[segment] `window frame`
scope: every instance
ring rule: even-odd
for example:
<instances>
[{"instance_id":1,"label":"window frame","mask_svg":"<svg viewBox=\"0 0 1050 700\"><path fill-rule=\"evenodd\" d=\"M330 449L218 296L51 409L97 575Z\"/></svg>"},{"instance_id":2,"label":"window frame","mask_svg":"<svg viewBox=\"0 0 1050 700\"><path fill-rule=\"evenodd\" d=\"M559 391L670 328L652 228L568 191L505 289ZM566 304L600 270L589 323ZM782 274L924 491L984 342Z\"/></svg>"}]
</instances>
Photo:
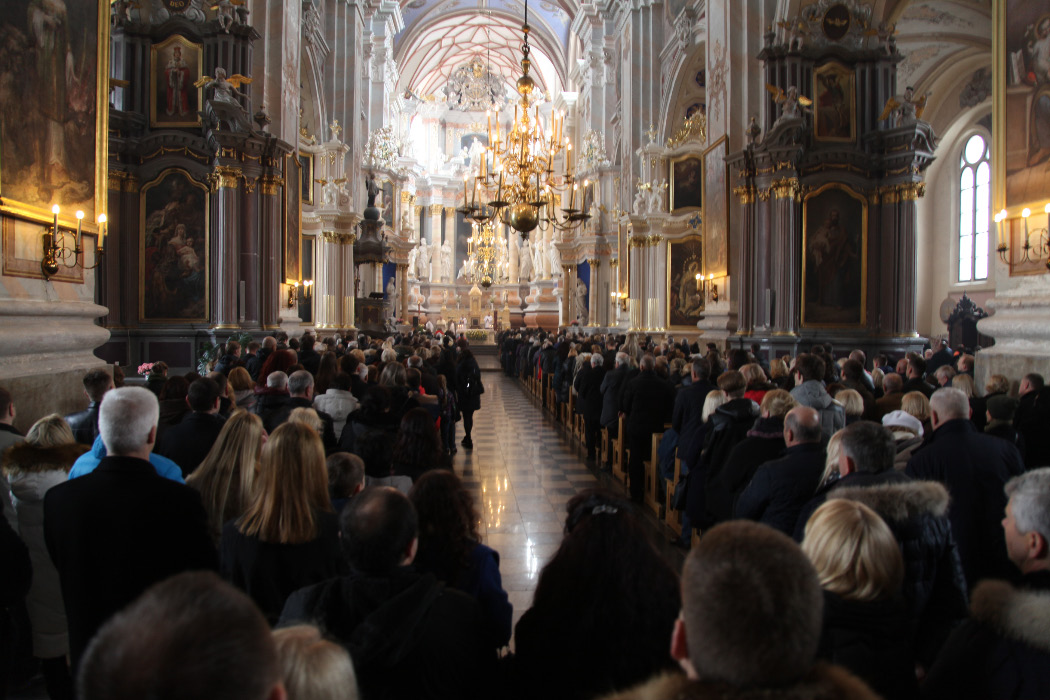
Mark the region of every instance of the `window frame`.
<instances>
[{"instance_id":1,"label":"window frame","mask_svg":"<svg viewBox=\"0 0 1050 700\"><path fill-rule=\"evenodd\" d=\"M988 240L988 274L986 278L961 281L959 273L960 262L961 190L961 178L964 167L963 163L966 145L974 135L979 135L984 139L988 155L989 169L994 167L993 141L988 130L979 125L974 125L962 134L953 150L954 159L952 163L952 203L950 252L948 263L951 269L950 274L951 286L955 288L974 289L994 289L995 249L996 238L994 225L989 221ZM991 187L989 187L989 214L992 208ZM974 272L976 267L975 255L973 258ZM975 179L977 167L973 168ZM976 178L974 191L976 195Z\"/></svg>"}]
</instances>

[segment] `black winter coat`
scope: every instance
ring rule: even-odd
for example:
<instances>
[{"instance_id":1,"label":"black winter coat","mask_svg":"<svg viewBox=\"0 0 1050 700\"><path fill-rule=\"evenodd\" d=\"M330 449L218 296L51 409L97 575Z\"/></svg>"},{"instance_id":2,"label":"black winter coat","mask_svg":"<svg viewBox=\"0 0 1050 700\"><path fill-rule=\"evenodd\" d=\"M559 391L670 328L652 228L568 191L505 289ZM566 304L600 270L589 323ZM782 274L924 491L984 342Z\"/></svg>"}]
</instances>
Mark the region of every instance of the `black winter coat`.
<instances>
[{"instance_id":1,"label":"black winter coat","mask_svg":"<svg viewBox=\"0 0 1050 700\"><path fill-rule=\"evenodd\" d=\"M792 534L800 512L816 491L825 467L826 452L820 443L804 443L786 448L782 457L760 466L751 482L739 497L733 514L737 518L754 520L772 527L788 535Z\"/></svg>"},{"instance_id":2,"label":"black winter coat","mask_svg":"<svg viewBox=\"0 0 1050 700\"><path fill-rule=\"evenodd\" d=\"M796 535L799 539L810 514L827 498L842 498L863 503L879 514L890 528L901 547L905 565L905 577L902 591L914 623L914 659L928 668L954 627L966 618L967 599L966 584L947 516L949 501L947 490L938 482L916 481L893 469L879 474L851 474L830 485L804 509L797 526Z\"/></svg>"},{"instance_id":3,"label":"black winter coat","mask_svg":"<svg viewBox=\"0 0 1050 700\"><path fill-rule=\"evenodd\" d=\"M281 615L280 626L306 622L317 625L325 635L346 647L353 660L361 697L365 700L412 698L426 699L482 697L491 678L494 656L477 602L464 593L445 587L431 574L422 575L408 567L397 569L387 577L360 575L332 579L300 590L290 596Z\"/></svg>"},{"instance_id":4,"label":"black winter coat","mask_svg":"<svg viewBox=\"0 0 1050 700\"><path fill-rule=\"evenodd\" d=\"M1007 557L1001 524L1007 500L1003 490L1006 481L1024 471L1023 461L1016 447L1004 440L979 433L968 419L954 419L941 424L915 452L907 464L906 473L918 479L939 481L947 487L953 503L948 514L966 578L970 589L982 578L1010 578L1017 571Z\"/></svg>"},{"instance_id":5,"label":"black winter coat","mask_svg":"<svg viewBox=\"0 0 1050 700\"><path fill-rule=\"evenodd\" d=\"M707 513L713 524L732 519L736 502L740 495L751 482L760 465L781 457L786 447L783 436L783 417L778 417L758 418L745 438L731 450L722 469L716 477L709 481L705 498Z\"/></svg>"},{"instance_id":6,"label":"black winter coat","mask_svg":"<svg viewBox=\"0 0 1050 700\"><path fill-rule=\"evenodd\" d=\"M606 373L600 386L600 391L602 395L602 408L600 422L603 427L607 427L618 421L619 411L619 397L622 386L628 371L628 366L621 366Z\"/></svg>"},{"instance_id":7,"label":"black winter coat","mask_svg":"<svg viewBox=\"0 0 1050 700\"><path fill-rule=\"evenodd\" d=\"M817 657L848 669L886 699L905 700L918 697L918 689L910 647L912 633L911 622L906 602L900 597L874 601L849 600L825 590L822 632Z\"/></svg>"},{"instance_id":8,"label":"black winter coat","mask_svg":"<svg viewBox=\"0 0 1050 700\"><path fill-rule=\"evenodd\" d=\"M624 389L622 404L626 414L625 429L628 435L642 436L646 434L663 432L665 424L671 420L674 398L674 391L670 384L660 378L651 370L646 370L630 381Z\"/></svg>"},{"instance_id":9,"label":"black winter coat","mask_svg":"<svg viewBox=\"0 0 1050 700\"><path fill-rule=\"evenodd\" d=\"M710 416L704 440L703 452L698 455L695 441L690 453L683 455L682 459L690 465L690 471L687 495L687 511L694 527L706 528L713 524L706 513L707 500L706 493L709 484L720 478L720 471L733 447L745 438L758 416L758 407L751 399L739 398L722 405Z\"/></svg>"},{"instance_id":10,"label":"black winter coat","mask_svg":"<svg viewBox=\"0 0 1050 700\"><path fill-rule=\"evenodd\" d=\"M961 625L950 637L937 661L930 670L923 688L923 697L931 700L967 698L978 700L1045 700L1050 694L1050 571L1041 571L1025 576L1017 589L1004 581L985 581L975 589L971 606L972 618Z\"/></svg>"},{"instance_id":11,"label":"black winter coat","mask_svg":"<svg viewBox=\"0 0 1050 700\"><path fill-rule=\"evenodd\" d=\"M91 402L86 410L64 416L70 427L77 443L91 446L98 435L99 402Z\"/></svg>"},{"instance_id":12,"label":"black winter coat","mask_svg":"<svg viewBox=\"0 0 1050 700\"><path fill-rule=\"evenodd\" d=\"M1028 469L1050 465L1050 386L1037 391L1030 392L1021 397L1014 418L1014 425L1024 438L1026 447L1025 462Z\"/></svg>"},{"instance_id":13,"label":"black winter coat","mask_svg":"<svg viewBox=\"0 0 1050 700\"><path fill-rule=\"evenodd\" d=\"M479 365L474 358L468 357L460 360L456 368L456 399L460 411L476 411L481 409L481 394L484 392Z\"/></svg>"},{"instance_id":14,"label":"black winter coat","mask_svg":"<svg viewBox=\"0 0 1050 700\"><path fill-rule=\"evenodd\" d=\"M685 455L695 454L702 448L703 428L702 414L705 401L708 393L717 388L705 379L679 389L675 398L672 420L672 426L679 436L678 455L681 459Z\"/></svg>"},{"instance_id":15,"label":"black winter coat","mask_svg":"<svg viewBox=\"0 0 1050 700\"><path fill-rule=\"evenodd\" d=\"M580 383L579 394L583 408L584 421L598 423L602 413L602 396L600 388L606 373L604 366L591 367Z\"/></svg>"},{"instance_id":16,"label":"black winter coat","mask_svg":"<svg viewBox=\"0 0 1050 700\"><path fill-rule=\"evenodd\" d=\"M185 415L180 423L167 429L159 440L155 451L162 456L169 458L180 467L184 478L193 473L208 454L225 424L225 420L217 415L194 411Z\"/></svg>"}]
</instances>

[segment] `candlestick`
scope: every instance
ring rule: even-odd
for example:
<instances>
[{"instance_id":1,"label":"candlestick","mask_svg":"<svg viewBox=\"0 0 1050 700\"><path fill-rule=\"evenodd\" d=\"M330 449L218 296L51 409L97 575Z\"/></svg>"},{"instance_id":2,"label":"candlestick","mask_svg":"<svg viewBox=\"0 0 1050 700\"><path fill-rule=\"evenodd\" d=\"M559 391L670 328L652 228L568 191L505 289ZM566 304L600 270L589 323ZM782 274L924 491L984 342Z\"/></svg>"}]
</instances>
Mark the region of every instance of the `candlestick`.
<instances>
[{"instance_id":1,"label":"candlestick","mask_svg":"<svg viewBox=\"0 0 1050 700\"><path fill-rule=\"evenodd\" d=\"M1024 220L1024 224L1025 242L1027 243L1029 232L1028 221L1031 211L1029 208L1024 208L1022 211L1022 217Z\"/></svg>"},{"instance_id":2,"label":"candlestick","mask_svg":"<svg viewBox=\"0 0 1050 700\"><path fill-rule=\"evenodd\" d=\"M84 217L84 212L78 209L75 214L77 221L76 248L79 248L81 244L82 238L82 221Z\"/></svg>"},{"instance_id":3,"label":"candlestick","mask_svg":"<svg viewBox=\"0 0 1050 700\"><path fill-rule=\"evenodd\" d=\"M58 216L60 212L60 207L56 203L52 208L52 213L54 214L53 225L53 234L57 237L58 231Z\"/></svg>"},{"instance_id":4,"label":"candlestick","mask_svg":"<svg viewBox=\"0 0 1050 700\"><path fill-rule=\"evenodd\" d=\"M100 214L98 218L99 226L100 224L99 237L97 246L100 250L103 246L106 233L107 217L105 214Z\"/></svg>"}]
</instances>

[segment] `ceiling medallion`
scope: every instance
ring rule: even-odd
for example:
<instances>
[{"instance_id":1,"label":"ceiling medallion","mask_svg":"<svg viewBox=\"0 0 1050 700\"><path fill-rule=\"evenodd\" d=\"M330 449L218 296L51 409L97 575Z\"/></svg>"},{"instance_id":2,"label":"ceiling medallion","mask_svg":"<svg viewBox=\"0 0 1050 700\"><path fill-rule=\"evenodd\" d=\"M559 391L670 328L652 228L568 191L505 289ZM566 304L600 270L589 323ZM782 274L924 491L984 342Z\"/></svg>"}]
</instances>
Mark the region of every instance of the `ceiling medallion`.
<instances>
[{"instance_id":1,"label":"ceiling medallion","mask_svg":"<svg viewBox=\"0 0 1050 700\"><path fill-rule=\"evenodd\" d=\"M446 103L450 109L467 112L492 110L497 112L507 104L506 90L503 80L491 71L479 56L475 56L470 61L455 68L450 75L446 90Z\"/></svg>"}]
</instances>

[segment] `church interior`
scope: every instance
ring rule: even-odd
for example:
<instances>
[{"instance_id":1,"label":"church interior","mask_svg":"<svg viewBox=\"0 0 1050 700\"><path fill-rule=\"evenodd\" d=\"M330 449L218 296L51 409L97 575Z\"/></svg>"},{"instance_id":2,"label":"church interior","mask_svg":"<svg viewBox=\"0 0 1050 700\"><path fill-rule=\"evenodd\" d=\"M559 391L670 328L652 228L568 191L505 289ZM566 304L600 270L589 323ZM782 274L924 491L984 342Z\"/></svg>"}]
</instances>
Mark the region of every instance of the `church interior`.
<instances>
[{"instance_id":1,"label":"church interior","mask_svg":"<svg viewBox=\"0 0 1050 700\"><path fill-rule=\"evenodd\" d=\"M508 326L668 335L793 355L818 341L900 355L940 338L976 351L978 377L1050 370L1050 273L1047 248L1050 179L1050 17L1039 3L956 0L757 0L753 2L537 0L304 0L297 2L170 0L12 1L0 13L0 214L3 236L0 380L20 397L26 426L48 406L64 410L82 402L78 380L86 368L115 363L127 368L161 360L176 368L194 368L203 349L234 335L362 330L376 336L420 326L471 332L481 343Z\"/></svg>"}]
</instances>

